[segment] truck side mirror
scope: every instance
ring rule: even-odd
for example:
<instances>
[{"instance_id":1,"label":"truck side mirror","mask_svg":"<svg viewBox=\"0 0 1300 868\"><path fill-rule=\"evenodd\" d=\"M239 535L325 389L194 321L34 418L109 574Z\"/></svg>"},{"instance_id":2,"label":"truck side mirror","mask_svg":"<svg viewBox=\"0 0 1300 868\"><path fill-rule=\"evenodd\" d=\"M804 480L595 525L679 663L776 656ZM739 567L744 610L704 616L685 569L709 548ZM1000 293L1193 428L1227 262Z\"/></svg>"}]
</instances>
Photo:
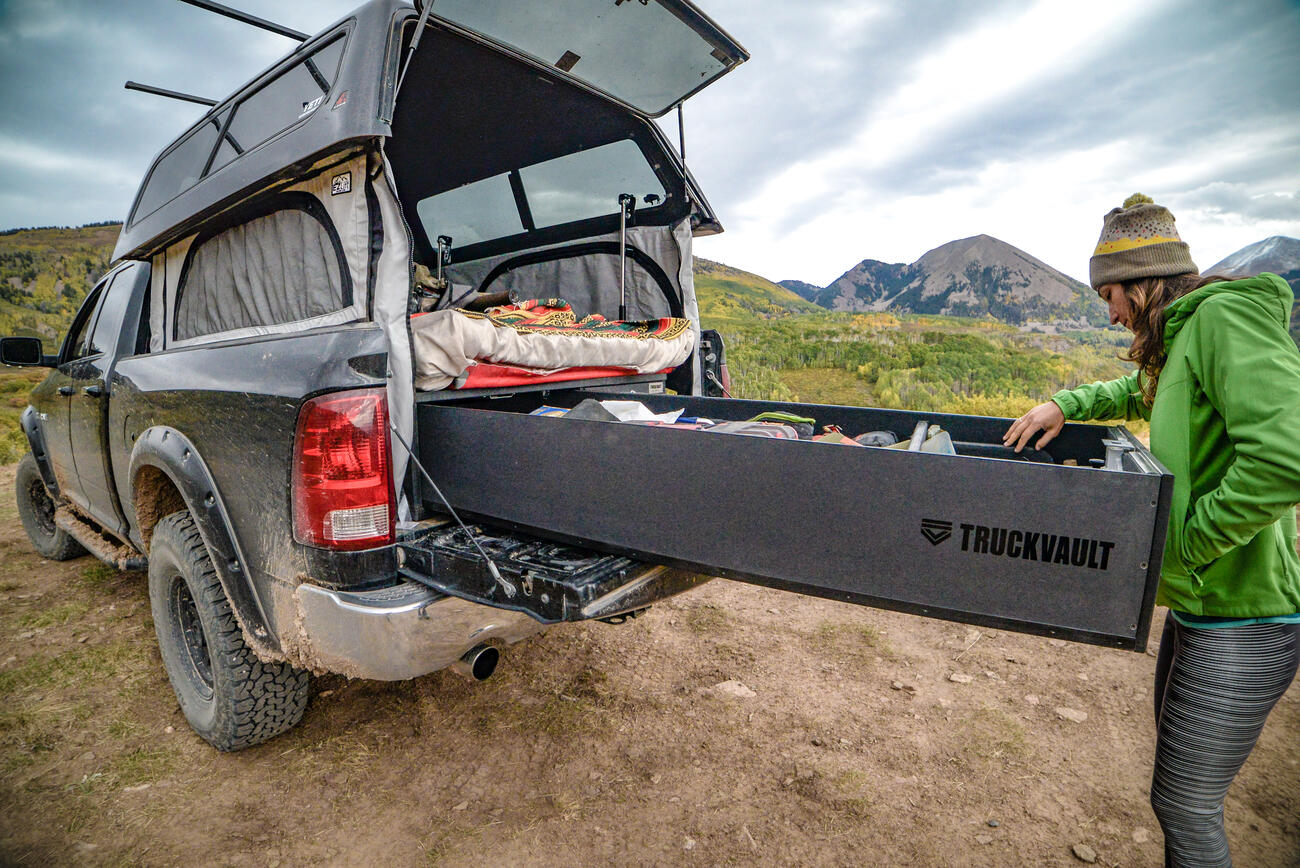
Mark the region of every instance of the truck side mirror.
<instances>
[{"instance_id":1,"label":"truck side mirror","mask_svg":"<svg viewBox=\"0 0 1300 868\"><path fill-rule=\"evenodd\" d=\"M29 337L5 337L0 339L0 363L5 365L31 367L52 366L52 359L47 360L43 353L42 343L40 339Z\"/></svg>"}]
</instances>

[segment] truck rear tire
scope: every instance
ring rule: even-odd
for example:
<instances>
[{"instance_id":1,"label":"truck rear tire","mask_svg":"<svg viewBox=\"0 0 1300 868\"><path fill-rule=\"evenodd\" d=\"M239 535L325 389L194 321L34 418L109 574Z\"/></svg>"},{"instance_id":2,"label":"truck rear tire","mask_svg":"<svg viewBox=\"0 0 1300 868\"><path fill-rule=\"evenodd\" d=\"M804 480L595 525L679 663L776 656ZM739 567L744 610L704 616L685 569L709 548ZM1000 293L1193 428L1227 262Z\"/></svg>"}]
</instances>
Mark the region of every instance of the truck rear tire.
<instances>
[{"instance_id":1,"label":"truck rear tire","mask_svg":"<svg viewBox=\"0 0 1300 868\"><path fill-rule=\"evenodd\" d=\"M154 529L149 552L149 593L153 618L164 665L184 715L194 730L219 751L236 751L262 743L294 727L304 714L309 694L309 674L286 663L262 663L244 641L206 547L188 510L165 516Z\"/></svg>"},{"instance_id":2,"label":"truck rear tire","mask_svg":"<svg viewBox=\"0 0 1300 868\"><path fill-rule=\"evenodd\" d=\"M55 505L40 475L34 455L30 451L20 460L16 473L16 497L19 516L26 532L36 551L43 557L58 561L68 560L87 554L86 550L69 534L55 525L54 520Z\"/></svg>"}]
</instances>

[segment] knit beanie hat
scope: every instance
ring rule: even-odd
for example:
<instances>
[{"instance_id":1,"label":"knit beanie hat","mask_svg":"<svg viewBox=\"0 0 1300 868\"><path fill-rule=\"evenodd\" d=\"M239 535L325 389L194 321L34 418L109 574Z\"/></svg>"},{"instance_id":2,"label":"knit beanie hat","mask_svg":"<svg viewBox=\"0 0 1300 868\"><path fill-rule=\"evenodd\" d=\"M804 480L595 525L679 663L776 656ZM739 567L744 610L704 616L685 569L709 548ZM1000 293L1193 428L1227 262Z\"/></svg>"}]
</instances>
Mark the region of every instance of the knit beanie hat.
<instances>
[{"instance_id":1,"label":"knit beanie hat","mask_svg":"<svg viewBox=\"0 0 1300 868\"><path fill-rule=\"evenodd\" d=\"M1090 281L1094 291L1105 284L1122 282L1145 277L1174 275L1200 272L1191 258L1188 245L1180 239L1175 226L1175 218L1167 208L1156 204L1150 197L1136 193L1126 199L1122 207L1111 210L1103 219L1103 229L1090 263Z\"/></svg>"}]
</instances>

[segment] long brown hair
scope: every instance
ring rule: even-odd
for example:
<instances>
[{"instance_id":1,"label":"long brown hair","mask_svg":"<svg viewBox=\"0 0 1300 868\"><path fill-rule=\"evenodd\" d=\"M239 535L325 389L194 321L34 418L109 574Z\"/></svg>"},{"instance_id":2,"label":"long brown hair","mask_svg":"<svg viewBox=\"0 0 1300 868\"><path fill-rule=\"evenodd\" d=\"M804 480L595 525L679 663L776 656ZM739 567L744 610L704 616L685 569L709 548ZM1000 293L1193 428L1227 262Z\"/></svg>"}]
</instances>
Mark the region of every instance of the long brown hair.
<instances>
[{"instance_id":1,"label":"long brown hair","mask_svg":"<svg viewBox=\"0 0 1300 868\"><path fill-rule=\"evenodd\" d=\"M1201 276L1195 273L1140 278L1120 283L1132 311L1134 339L1123 359L1136 363L1141 373L1143 401L1148 407L1153 403L1160 373L1167 359L1167 353L1164 341L1164 328L1166 320L1166 309L1171 302L1193 291L1209 284L1234 279L1218 275Z\"/></svg>"}]
</instances>

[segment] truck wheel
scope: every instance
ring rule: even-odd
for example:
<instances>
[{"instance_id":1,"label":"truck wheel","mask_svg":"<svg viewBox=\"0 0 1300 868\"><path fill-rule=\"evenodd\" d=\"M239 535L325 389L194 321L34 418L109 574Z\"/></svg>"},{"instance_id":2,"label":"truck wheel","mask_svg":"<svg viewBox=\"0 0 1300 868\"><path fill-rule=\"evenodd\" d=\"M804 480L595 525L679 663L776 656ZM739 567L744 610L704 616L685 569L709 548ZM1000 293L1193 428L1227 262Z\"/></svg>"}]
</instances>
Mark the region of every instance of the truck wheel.
<instances>
[{"instance_id":1,"label":"truck wheel","mask_svg":"<svg viewBox=\"0 0 1300 868\"><path fill-rule=\"evenodd\" d=\"M296 726L305 711L309 689L309 674L286 663L263 663L246 644L204 543L188 510L165 516L154 529L149 554L149 592L153 619L165 668L186 719L201 737L221 751L235 751L264 742Z\"/></svg>"},{"instance_id":2,"label":"truck wheel","mask_svg":"<svg viewBox=\"0 0 1300 868\"><path fill-rule=\"evenodd\" d=\"M86 554L86 550L69 534L54 524L55 505L41 477L33 454L29 452L20 460L16 474L16 494L18 513L28 536L37 552L43 557L58 561L68 560Z\"/></svg>"}]
</instances>

